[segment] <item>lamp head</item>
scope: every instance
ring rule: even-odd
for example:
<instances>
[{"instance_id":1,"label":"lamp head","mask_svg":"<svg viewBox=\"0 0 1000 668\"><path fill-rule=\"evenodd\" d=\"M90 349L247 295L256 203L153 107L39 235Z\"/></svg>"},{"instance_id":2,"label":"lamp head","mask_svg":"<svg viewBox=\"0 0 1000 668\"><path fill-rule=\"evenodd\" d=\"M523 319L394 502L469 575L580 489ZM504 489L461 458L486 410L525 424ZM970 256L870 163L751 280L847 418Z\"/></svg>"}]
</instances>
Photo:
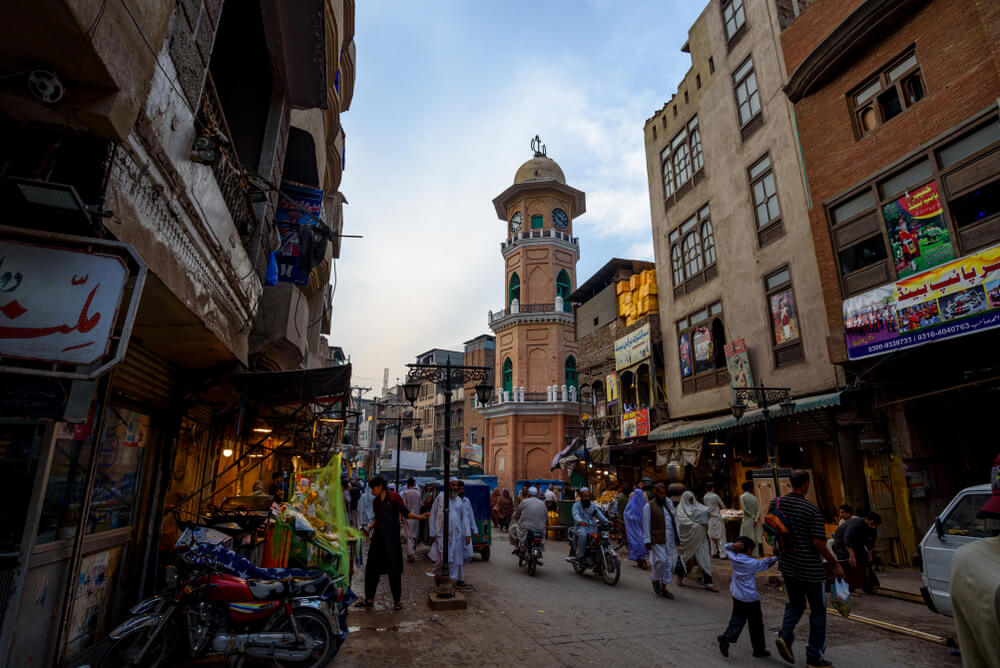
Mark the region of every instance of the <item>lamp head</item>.
<instances>
[{"instance_id":1,"label":"lamp head","mask_svg":"<svg viewBox=\"0 0 1000 668\"><path fill-rule=\"evenodd\" d=\"M380 422L376 427L376 433L379 440L383 439L386 431L386 425Z\"/></svg>"},{"instance_id":2,"label":"lamp head","mask_svg":"<svg viewBox=\"0 0 1000 668\"><path fill-rule=\"evenodd\" d=\"M488 405L492 394L493 389L492 385L488 383L484 380L476 386L476 395L481 405Z\"/></svg>"},{"instance_id":3,"label":"lamp head","mask_svg":"<svg viewBox=\"0 0 1000 668\"><path fill-rule=\"evenodd\" d=\"M406 400L412 404L416 401L420 390L420 383L411 378L408 378L406 383L403 384L403 390Z\"/></svg>"},{"instance_id":4,"label":"lamp head","mask_svg":"<svg viewBox=\"0 0 1000 668\"><path fill-rule=\"evenodd\" d=\"M783 416L788 417L794 414L796 406L796 403L789 398L779 404L782 412Z\"/></svg>"},{"instance_id":5,"label":"lamp head","mask_svg":"<svg viewBox=\"0 0 1000 668\"><path fill-rule=\"evenodd\" d=\"M731 411L734 417L737 421L741 419L744 414L746 409L746 405L740 397L737 397L735 401L731 405Z\"/></svg>"},{"instance_id":6,"label":"lamp head","mask_svg":"<svg viewBox=\"0 0 1000 668\"><path fill-rule=\"evenodd\" d=\"M423 430L421 426L417 424L413 427L413 431L415 438L421 438Z\"/></svg>"}]
</instances>

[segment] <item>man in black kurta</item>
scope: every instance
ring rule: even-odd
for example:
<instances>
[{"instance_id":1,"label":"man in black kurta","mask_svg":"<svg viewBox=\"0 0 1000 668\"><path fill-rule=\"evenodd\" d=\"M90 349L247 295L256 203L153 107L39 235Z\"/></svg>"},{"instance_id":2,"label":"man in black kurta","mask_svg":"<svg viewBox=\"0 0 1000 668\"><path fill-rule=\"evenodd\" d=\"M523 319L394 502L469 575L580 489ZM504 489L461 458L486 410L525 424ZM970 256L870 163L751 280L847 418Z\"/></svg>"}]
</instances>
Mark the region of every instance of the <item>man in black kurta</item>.
<instances>
[{"instance_id":1,"label":"man in black kurta","mask_svg":"<svg viewBox=\"0 0 1000 668\"><path fill-rule=\"evenodd\" d=\"M381 477L376 477L369 483L374 497L374 520L366 527L371 537L365 572L365 598L357 604L362 607L367 607L372 605L381 575L387 574L395 610L401 609L401 576L403 568L403 561L400 537L400 524L402 518L420 520L428 515L418 515L408 512L401 497L394 491L387 489L386 481Z\"/></svg>"}]
</instances>

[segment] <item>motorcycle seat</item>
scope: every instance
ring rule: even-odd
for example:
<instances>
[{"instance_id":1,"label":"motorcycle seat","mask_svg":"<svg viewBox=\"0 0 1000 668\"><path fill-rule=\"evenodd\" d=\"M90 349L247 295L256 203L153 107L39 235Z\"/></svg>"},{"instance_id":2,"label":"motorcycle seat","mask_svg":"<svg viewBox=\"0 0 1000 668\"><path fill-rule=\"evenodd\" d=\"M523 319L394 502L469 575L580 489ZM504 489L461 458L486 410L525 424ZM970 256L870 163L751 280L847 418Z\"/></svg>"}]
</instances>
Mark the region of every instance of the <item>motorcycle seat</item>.
<instances>
[{"instance_id":1,"label":"motorcycle seat","mask_svg":"<svg viewBox=\"0 0 1000 668\"><path fill-rule=\"evenodd\" d=\"M316 576L306 577L292 577L273 580L248 580L247 583L254 598L258 600L269 600L307 596L316 596L322 593L330 581L330 577L324 573Z\"/></svg>"}]
</instances>

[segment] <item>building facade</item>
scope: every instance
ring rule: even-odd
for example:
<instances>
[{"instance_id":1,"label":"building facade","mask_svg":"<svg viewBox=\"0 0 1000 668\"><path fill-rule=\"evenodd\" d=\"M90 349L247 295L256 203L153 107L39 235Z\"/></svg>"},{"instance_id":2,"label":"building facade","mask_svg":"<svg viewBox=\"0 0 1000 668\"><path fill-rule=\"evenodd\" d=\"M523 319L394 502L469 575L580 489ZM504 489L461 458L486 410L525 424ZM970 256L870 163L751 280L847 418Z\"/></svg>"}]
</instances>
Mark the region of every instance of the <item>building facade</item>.
<instances>
[{"instance_id":1,"label":"building facade","mask_svg":"<svg viewBox=\"0 0 1000 668\"><path fill-rule=\"evenodd\" d=\"M920 538L958 489L981 482L997 451L990 417L999 387L993 367L998 334L993 325L1000 305L1000 285L994 272L1000 259L1000 128L997 99L1000 90L1000 5L971 0L915 2L837 2L818 0L780 35L789 80L785 90L794 110L812 205L808 216L823 284L821 290L830 359L839 366L857 399L847 435L863 460L866 499L897 530L889 536L896 561L908 562Z\"/></svg>"},{"instance_id":2,"label":"building facade","mask_svg":"<svg viewBox=\"0 0 1000 668\"><path fill-rule=\"evenodd\" d=\"M578 420L576 345L570 296L576 285L576 263L579 257L579 240L573 236L573 221L585 212L585 193L567 185L561 168L547 156L537 136L533 143L534 157L518 168L512 185L493 200L497 214L506 226L506 240L500 244L505 268L503 280L504 308L489 314L489 324L496 337L495 378L497 386L495 403L480 411L486 422L487 443L484 470L497 476L502 485L511 486L516 479L547 476L553 458L562 448L569 426Z\"/></svg>"},{"instance_id":3,"label":"building facade","mask_svg":"<svg viewBox=\"0 0 1000 668\"><path fill-rule=\"evenodd\" d=\"M479 412L479 404L475 388L476 382L465 383L464 389L464 440L469 443L483 445L485 441L485 420ZM489 368L491 378L487 379L488 384L493 385L492 371L496 364L495 337L487 334L483 334L464 342L464 349L465 355L464 362L465 366L480 366Z\"/></svg>"},{"instance_id":4,"label":"building facade","mask_svg":"<svg viewBox=\"0 0 1000 668\"><path fill-rule=\"evenodd\" d=\"M828 326L823 316L821 276L814 261L804 177L796 146L792 108L782 92L787 76L778 43L783 21L780 4L767 0L712 0L693 24L682 50L691 54L692 65L671 99L645 123L644 132L667 391L672 422L653 431L662 463L671 458L691 465L689 482L711 477L734 503L741 483L767 461L764 430L759 410L738 422L730 414L734 386L754 384L789 388L793 397L801 398L796 411L815 413L777 419L774 431L778 461L781 467L802 467L823 473L818 487L824 512L832 516L845 498L832 405L840 402L838 377L826 350ZM760 499L766 503L775 492L770 481L761 481Z\"/></svg>"},{"instance_id":5,"label":"building facade","mask_svg":"<svg viewBox=\"0 0 1000 668\"><path fill-rule=\"evenodd\" d=\"M196 1L175 3L52 2L8 7L0 31L0 160L4 165L0 200L11 214L0 242L66 249L91 260L100 255L68 237L87 238L92 246L128 250L146 269L144 283L137 268L123 287L122 309L105 309L83 322L86 328L116 313L107 351L126 351L112 369L86 381L87 365L56 362L42 375L26 375L30 361L11 371L5 348L0 436L7 452L30 453L26 460L5 458L2 476L21 485L6 522L0 615L0 661L5 665L60 665L96 646L133 603L156 589L165 506L210 482L227 457L242 458L251 424L235 415L252 415L260 402L247 389L248 371L322 365L321 332L329 330L328 258L336 251L343 147L339 113L349 108L354 84L354 0L321 2L310 10L277 2ZM281 212L289 179L322 193L309 226L316 252L300 281L297 311L267 294L287 284L268 285L270 258L284 248ZM236 467L220 487L250 485L262 476L264 458ZM298 353L278 361L261 350L299 328ZM5 252L5 272L28 255ZM24 315L4 308L2 324ZM319 122L325 129L318 141L308 130Z\"/></svg>"}]
</instances>

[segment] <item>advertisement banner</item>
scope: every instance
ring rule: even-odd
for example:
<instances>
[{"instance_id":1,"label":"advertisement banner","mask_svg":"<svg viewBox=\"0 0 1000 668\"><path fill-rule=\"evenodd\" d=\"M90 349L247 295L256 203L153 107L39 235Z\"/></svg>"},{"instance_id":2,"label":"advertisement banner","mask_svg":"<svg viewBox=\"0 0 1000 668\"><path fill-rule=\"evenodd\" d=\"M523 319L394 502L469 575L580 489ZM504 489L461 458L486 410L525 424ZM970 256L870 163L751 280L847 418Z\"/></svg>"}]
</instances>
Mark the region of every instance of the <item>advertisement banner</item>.
<instances>
[{"instance_id":1,"label":"advertisement banner","mask_svg":"<svg viewBox=\"0 0 1000 668\"><path fill-rule=\"evenodd\" d=\"M773 323L774 344L779 345L797 339L799 335L794 299L791 288L771 295L769 299Z\"/></svg>"},{"instance_id":2,"label":"advertisement banner","mask_svg":"<svg viewBox=\"0 0 1000 668\"><path fill-rule=\"evenodd\" d=\"M882 210L893 252L893 258L898 278L904 278L936 266L955 258L948 229L943 219L941 204L936 182L931 182L908 191L901 197L883 206Z\"/></svg>"},{"instance_id":3,"label":"advertisement banner","mask_svg":"<svg viewBox=\"0 0 1000 668\"><path fill-rule=\"evenodd\" d=\"M648 408L622 414L622 439L628 439L648 436L649 430L649 425Z\"/></svg>"},{"instance_id":4,"label":"advertisement banner","mask_svg":"<svg viewBox=\"0 0 1000 668\"><path fill-rule=\"evenodd\" d=\"M614 346L616 372L627 368L649 357L651 353L651 344L650 327L648 323L615 341Z\"/></svg>"},{"instance_id":5,"label":"advertisement banner","mask_svg":"<svg viewBox=\"0 0 1000 668\"><path fill-rule=\"evenodd\" d=\"M463 442L461 448L461 458L480 464L482 464L483 458L483 449L481 444L469 443Z\"/></svg>"},{"instance_id":6,"label":"advertisement banner","mask_svg":"<svg viewBox=\"0 0 1000 668\"><path fill-rule=\"evenodd\" d=\"M857 359L944 339L1000 327L1000 246L994 246L919 274L902 279L843 301L843 316L849 359Z\"/></svg>"},{"instance_id":7,"label":"advertisement banner","mask_svg":"<svg viewBox=\"0 0 1000 668\"><path fill-rule=\"evenodd\" d=\"M710 328L702 326L694 329L692 335L692 343L694 351L694 373L700 373L714 369L714 348Z\"/></svg>"},{"instance_id":8,"label":"advertisement banner","mask_svg":"<svg viewBox=\"0 0 1000 668\"><path fill-rule=\"evenodd\" d=\"M744 338L740 338L724 346L728 371L732 388L753 386L753 381L747 351ZM746 401L748 408L753 409L757 407L753 401Z\"/></svg>"},{"instance_id":9,"label":"advertisement banner","mask_svg":"<svg viewBox=\"0 0 1000 668\"><path fill-rule=\"evenodd\" d=\"M680 336L679 343L679 352L681 372L682 377L686 378L693 374L692 352L689 334L685 332Z\"/></svg>"},{"instance_id":10,"label":"advertisement banner","mask_svg":"<svg viewBox=\"0 0 1000 668\"><path fill-rule=\"evenodd\" d=\"M617 373L615 372L606 375L606 402L608 406L616 405L618 401L618 384Z\"/></svg>"},{"instance_id":11,"label":"advertisement banner","mask_svg":"<svg viewBox=\"0 0 1000 668\"><path fill-rule=\"evenodd\" d=\"M281 186L281 192L274 218L279 230L281 246L277 253L278 273L278 280L308 286L309 275L301 269L301 255L311 252L313 238L310 231L307 235L301 226L318 227L322 212L323 190L285 181Z\"/></svg>"}]
</instances>

